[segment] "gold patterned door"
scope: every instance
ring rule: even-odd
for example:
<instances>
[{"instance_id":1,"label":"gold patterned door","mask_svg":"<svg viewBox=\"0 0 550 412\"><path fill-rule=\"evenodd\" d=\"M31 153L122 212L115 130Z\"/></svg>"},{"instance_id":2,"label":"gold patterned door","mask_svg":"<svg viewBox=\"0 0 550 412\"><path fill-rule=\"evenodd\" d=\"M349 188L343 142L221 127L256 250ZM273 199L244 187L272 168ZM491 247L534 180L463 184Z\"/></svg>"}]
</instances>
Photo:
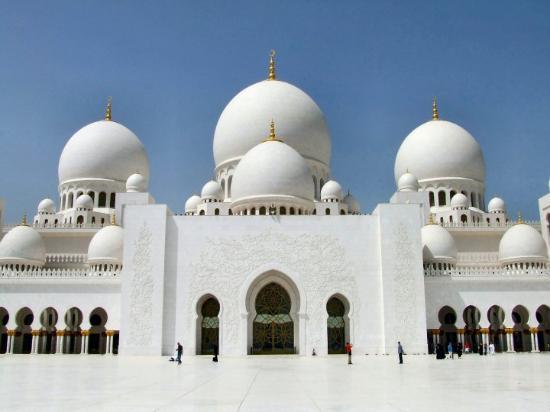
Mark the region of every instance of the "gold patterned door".
<instances>
[{"instance_id":1,"label":"gold patterned door","mask_svg":"<svg viewBox=\"0 0 550 412\"><path fill-rule=\"evenodd\" d=\"M275 283L271 283L262 288L255 301L256 314L253 324L253 343L252 352L255 354L287 354L295 352L294 345L294 326L292 318L290 316L291 302L290 297L284 288Z\"/></svg>"}]
</instances>

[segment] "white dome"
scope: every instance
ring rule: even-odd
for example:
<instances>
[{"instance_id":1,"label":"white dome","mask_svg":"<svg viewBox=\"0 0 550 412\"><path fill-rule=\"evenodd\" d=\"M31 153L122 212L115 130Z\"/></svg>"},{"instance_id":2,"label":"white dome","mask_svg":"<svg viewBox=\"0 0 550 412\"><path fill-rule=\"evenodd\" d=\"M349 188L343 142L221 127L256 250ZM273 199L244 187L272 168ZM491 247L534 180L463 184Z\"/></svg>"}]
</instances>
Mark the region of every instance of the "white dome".
<instances>
[{"instance_id":1,"label":"white dome","mask_svg":"<svg viewBox=\"0 0 550 412\"><path fill-rule=\"evenodd\" d=\"M548 253L546 244L540 233L532 227L526 224L516 224L507 230L500 241L499 248L499 260L502 264L515 263L547 262L548 258Z\"/></svg>"},{"instance_id":2,"label":"white dome","mask_svg":"<svg viewBox=\"0 0 550 412\"><path fill-rule=\"evenodd\" d=\"M452 197L451 202L451 208L456 210L457 209L461 210L468 209L470 205L469 199L463 194L461 193L457 193Z\"/></svg>"},{"instance_id":3,"label":"white dome","mask_svg":"<svg viewBox=\"0 0 550 412\"><path fill-rule=\"evenodd\" d=\"M126 184L126 192L146 192L148 184L147 179L142 175L138 173L135 173L128 177Z\"/></svg>"},{"instance_id":4,"label":"white dome","mask_svg":"<svg viewBox=\"0 0 550 412\"><path fill-rule=\"evenodd\" d=\"M201 202L201 198L197 195L192 195L194 196L189 197L185 203L185 213L195 213L197 209L197 207L200 203Z\"/></svg>"},{"instance_id":5,"label":"white dome","mask_svg":"<svg viewBox=\"0 0 550 412\"><path fill-rule=\"evenodd\" d=\"M92 210L94 205L94 202L92 198L87 194L82 194L76 199L75 204L75 208L78 209Z\"/></svg>"},{"instance_id":6,"label":"white dome","mask_svg":"<svg viewBox=\"0 0 550 412\"><path fill-rule=\"evenodd\" d=\"M447 263L452 264L456 263L457 257L457 249L454 238L452 236L446 229L436 224L430 224L425 226L421 229L421 233L423 257L424 263Z\"/></svg>"},{"instance_id":7,"label":"white dome","mask_svg":"<svg viewBox=\"0 0 550 412\"><path fill-rule=\"evenodd\" d=\"M25 225L21 225L13 228L6 234L0 242L0 265L13 264L41 266L45 263L45 257L46 251L44 242L40 234L33 228Z\"/></svg>"},{"instance_id":8,"label":"white dome","mask_svg":"<svg viewBox=\"0 0 550 412\"><path fill-rule=\"evenodd\" d=\"M136 135L126 127L114 121L102 120L90 124L77 131L66 144L60 158L58 171L60 184L71 180L90 179L106 179L125 182L130 175L138 173L149 179L149 164L144 147Z\"/></svg>"},{"instance_id":9,"label":"white dome","mask_svg":"<svg viewBox=\"0 0 550 412\"><path fill-rule=\"evenodd\" d=\"M104 227L95 234L91 240L88 249L88 263L93 265L96 264L106 264L121 265L123 257L123 229L117 225L110 225Z\"/></svg>"},{"instance_id":10,"label":"white dome","mask_svg":"<svg viewBox=\"0 0 550 412\"><path fill-rule=\"evenodd\" d=\"M506 206L504 200L498 197L494 197L489 201L488 206L488 211L491 213L501 213L499 212L505 213L506 211Z\"/></svg>"},{"instance_id":11,"label":"white dome","mask_svg":"<svg viewBox=\"0 0 550 412\"><path fill-rule=\"evenodd\" d=\"M343 197L343 191L341 185L337 182L333 180L328 180L323 186L321 190L321 200L333 200L342 201Z\"/></svg>"},{"instance_id":12,"label":"white dome","mask_svg":"<svg viewBox=\"0 0 550 412\"><path fill-rule=\"evenodd\" d=\"M344 203L348 205L348 213L353 214L359 214L361 213L360 206L359 202L356 199L352 194L348 192L348 193L344 198Z\"/></svg>"},{"instance_id":13,"label":"white dome","mask_svg":"<svg viewBox=\"0 0 550 412\"><path fill-rule=\"evenodd\" d=\"M261 142L265 138L266 126L274 119L278 126L278 134L283 137L285 142L296 150L306 159L320 162L328 167L330 163L331 151L331 139L324 116L317 104L304 92L291 84L277 80L265 80L252 85L243 90L232 99L221 114L216 127L213 145L213 149L216 167L226 162L239 159Z\"/></svg>"},{"instance_id":14,"label":"white dome","mask_svg":"<svg viewBox=\"0 0 550 412\"><path fill-rule=\"evenodd\" d=\"M443 120L432 120L421 125L411 132L403 142L400 147L396 157L394 172L396 181L408 170L416 176L419 182L432 179L459 178L473 179L483 184L485 180L485 163L480 146L471 134L461 127L451 122Z\"/></svg>"},{"instance_id":15,"label":"white dome","mask_svg":"<svg viewBox=\"0 0 550 412\"><path fill-rule=\"evenodd\" d=\"M201 191L201 197L204 201L206 199L218 201L222 201L224 197L223 190L219 182L211 180L204 185Z\"/></svg>"},{"instance_id":16,"label":"white dome","mask_svg":"<svg viewBox=\"0 0 550 412\"><path fill-rule=\"evenodd\" d=\"M310 168L302 156L290 146L280 141L267 141L256 146L247 153L238 164L234 174L232 185L232 198L234 202L246 199L252 199L280 197L287 198L298 198L302 200L313 201L314 197L314 185Z\"/></svg>"},{"instance_id":17,"label":"white dome","mask_svg":"<svg viewBox=\"0 0 550 412\"><path fill-rule=\"evenodd\" d=\"M44 198L38 205L37 209L39 213L50 214L56 213L55 212L55 205L54 201L48 198Z\"/></svg>"},{"instance_id":18,"label":"white dome","mask_svg":"<svg viewBox=\"0 0 550 412\"><path fill-rule=\"evenodd\" d=\"M415 175L412 174L408 172L407 172L400 176L397 184L399 192L400 191L418 191L419 187L418 180Z\"/></svg>"}]
</instances>

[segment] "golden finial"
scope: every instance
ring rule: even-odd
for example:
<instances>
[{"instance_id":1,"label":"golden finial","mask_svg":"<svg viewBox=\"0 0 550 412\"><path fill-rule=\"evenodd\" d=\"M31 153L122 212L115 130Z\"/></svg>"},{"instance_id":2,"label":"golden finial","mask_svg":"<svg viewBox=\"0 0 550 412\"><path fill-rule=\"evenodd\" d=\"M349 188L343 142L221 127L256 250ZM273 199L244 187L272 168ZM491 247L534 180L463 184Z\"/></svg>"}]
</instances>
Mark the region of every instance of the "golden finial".
<instances>
[{"instance_id":1,"label":"golden finial","mask_svg":"<svg viewBox=\"0 0 550 412\"><path fill-rule=\"evenodd\" d=\"M270 80L274 80L276 79L275 68L275 57L276 53L275 50L272 49L270 53L269 70L268 79Z\"/></svg>"},{"instance_id":2,"label":"golden finial","mask_svg":"<svg viewBox=\"0 0 550 412\"><path fill-rule=\"evenodd\" d=\"M28 226L27 222L27 218L26 213L24 213L21 220L21 226Z\"/></svg>"},{"instance_id":3,"label":"golden finial","mask_svg":"<svg viewBox=\"0 0 550 412\"><path fill-rule=\"evenodd\" d=\"M108 99L107 108L106 106L105 120L112 120L112 98L111 95Z\"/></svg>"},{"instance_id":4,"label":"golden finial","mask_svg":"<svg viewBox=\"0 0 550 412\"><path fill-rule=\"evenodd\" d=\"M437 100L435 96L434 96L433 100L432 109L432 119L435 120L439 120L439 115L437 105Z\"/></svg>"},{"instance_id":5,"label":"golden finial","mask_svg":"<svg viewBox=\"0 0 550 412\"><path fill-rule=\"evenodd\" d=\"M275 128L275 124L274 120L271 120L270 127L270 132L269 137L265 140L266 142L271 141L275 141L282 142L282 140L276 136Z\"/></svg>"},{"instance_id":6,"label":"golden finial","mask_svg":"<svg viewBox=\"0 0 550 412\"><path fill-rule=\"evenodd\" d=\"M522 214L521 211L518 211L518 215L517 224L523 224L524 222L522 218Z\"/></svg>"},{"instance_id":7,"label":"golden finial","mask_svg":"<svg viewBox=\"0 0 550 412\"><path fill-rule=\"evenodd\" d=\"M110 224L113 225L117 225L116 221L116 217L114 213L112 214L111 215Z\"/></svg>"}]
</instances>

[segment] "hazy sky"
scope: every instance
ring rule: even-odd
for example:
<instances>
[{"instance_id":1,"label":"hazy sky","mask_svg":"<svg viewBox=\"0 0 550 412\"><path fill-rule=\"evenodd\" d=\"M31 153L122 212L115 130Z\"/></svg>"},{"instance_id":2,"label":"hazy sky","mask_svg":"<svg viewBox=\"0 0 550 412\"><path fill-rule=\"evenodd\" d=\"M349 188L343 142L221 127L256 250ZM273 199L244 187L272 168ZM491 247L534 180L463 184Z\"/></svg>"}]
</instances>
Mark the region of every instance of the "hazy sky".
<instances>
[{"instance_id":1,"label":"hazy sky","mask_svg":"<svg viewBox=\"0 0 550 412\"><path fill-rule=\"evenodd\" d=\"M50 197L57 202L57 165L64 144L77 129L102 117L107 97L113 95L113 118L135 131L147 149L151 167L150 191L159 203L167 203L174 212L181 212L186 199L213 176L212 140L217 119L228 101L243 88L266 77L269 49L277 49L278 77L303 89L319 104L327 119L332 135L332 176L356 195L367 213L379 202L386 202L394 191L393 163L399 145L411 130L431 117L431 97L437 94L441 117L458 123L475 136L483 148L487 167L486 200L497 194L504 198L513 217L519 209L529 218L538 218L537 199L548 192L550 141L550 1L285 1L74 1L4 1L0 3L0 197L6 201L7 221L18 221L23 212L33 215L41 198Z\"/></svg>"}]
</instances>

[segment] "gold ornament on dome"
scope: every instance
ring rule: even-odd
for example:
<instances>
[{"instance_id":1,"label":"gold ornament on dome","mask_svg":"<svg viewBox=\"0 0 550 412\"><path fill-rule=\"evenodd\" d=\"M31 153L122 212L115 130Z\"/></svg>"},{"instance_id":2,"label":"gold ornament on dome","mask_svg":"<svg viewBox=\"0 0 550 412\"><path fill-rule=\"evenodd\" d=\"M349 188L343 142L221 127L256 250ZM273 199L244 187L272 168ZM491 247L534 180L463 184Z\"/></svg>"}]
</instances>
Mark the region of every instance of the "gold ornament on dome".
<instances>
[{"instance_id":1,"label":"gold ornament on dome","mask_svg":"<svg viewBox=\"0 0 550 412\"><path fill-rule=\"evenodd\" d=\"M268 80L276 80L275 67L275 57L276 53L275 50L272 49L270 53L269 68Z\"/></svg>"},{"instance_id":2,"label":"gold ornament on dome","mask_svg":"<svg viewBox=\"0 0 550 412\"><path fill-rule=\"evenodd\" d=\"M434 95L432 106L432 120L439 120L439 116L437 104L437 100L435 96Z\"/></svg>"},{"instance_id":3,"label":"gold ornament on dome","mask_svg":"<svg viewBox=\"0 0 550 412\"><path fill-rule=\"evenodd\" d=\"M107 108L106 106L105 120L111 121L112 119L112 99L111 95L108 99Z\"/></svg>"},{"instance_id":4,"label":"gold ornament on dome","mask_svg":"<svg viewBox=\"0 0 550 412\"><path fill-rule=\"evenodd\" d=\"M273 141L282 142L284 141L276 136L275 128L275 124L274 120L271 120L270 127L270 132L269 137L263 142L269 142Z\"/></svg>"}]
</instances>

